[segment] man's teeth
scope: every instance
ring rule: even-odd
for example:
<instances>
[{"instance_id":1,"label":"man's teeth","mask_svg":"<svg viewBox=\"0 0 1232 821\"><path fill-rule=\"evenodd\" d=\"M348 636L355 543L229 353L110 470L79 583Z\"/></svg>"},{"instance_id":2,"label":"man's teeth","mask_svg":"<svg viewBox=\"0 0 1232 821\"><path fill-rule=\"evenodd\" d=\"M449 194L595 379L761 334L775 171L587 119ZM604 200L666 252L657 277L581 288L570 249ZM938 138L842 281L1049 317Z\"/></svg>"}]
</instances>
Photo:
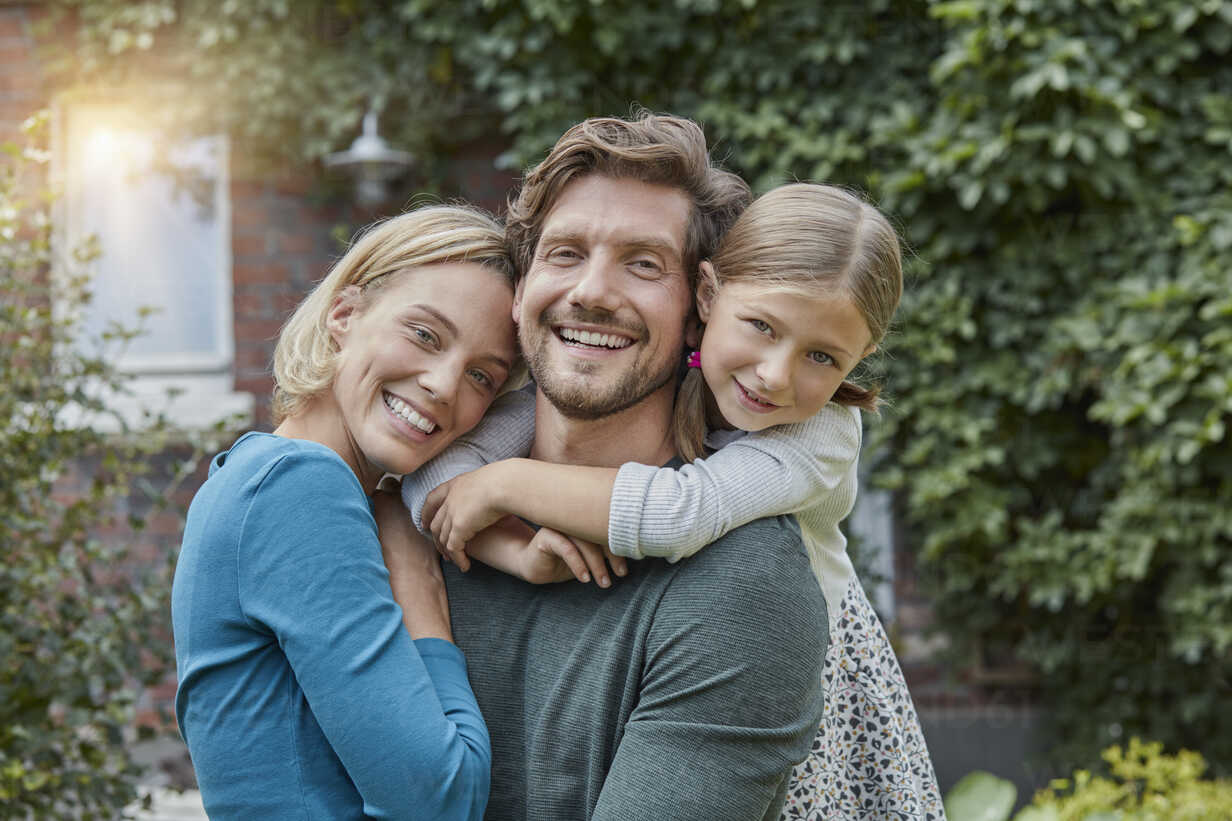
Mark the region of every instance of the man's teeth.
<instances>
[{"instance_id":1,"label":"man's teeth","mask_svg":"<svg viewBox=\"0 0 1232 821\"><path fill-rule=\"evenodd\" d=\"M384 400L388 407L410 424L425 433L432 433L436 425L423 417L401 400L385 392Z\"/></svg>"},{"instance_id":2,"label":"man's teeth","mask_svg":"<svg viewBox=\"0 0 1232 821\"><path fill-rule=\"evenodd\" d=\"M582 331L566 328L562 328L559 333L563 339L581 344L606 347L616 349L624 348L631 344L631 340L623 336L612 334L601 334L596 332Z\"/></svg>"}]
</instances>

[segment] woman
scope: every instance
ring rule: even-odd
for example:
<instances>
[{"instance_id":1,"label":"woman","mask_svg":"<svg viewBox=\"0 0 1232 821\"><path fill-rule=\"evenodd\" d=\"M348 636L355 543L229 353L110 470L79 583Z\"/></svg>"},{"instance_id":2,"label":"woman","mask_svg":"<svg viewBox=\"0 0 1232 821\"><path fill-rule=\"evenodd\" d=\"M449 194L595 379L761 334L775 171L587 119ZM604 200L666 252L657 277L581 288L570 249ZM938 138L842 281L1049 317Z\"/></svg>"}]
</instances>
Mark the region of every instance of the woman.
<instances>
[{"instance_id":1,"label":"woman","mask_svg":"<svg viewBox=\"0 0 1232 821\"><path fill-rule=\"evenodd\" d=\"M360 239L303 302L281 332L274 360L276 431L247 434L212 461L209 478L191 503L173 587L172 610L178 671L177 720L190 750L206 810L211 818L391 818L478 819L487 801L490 759L488 736L467 681L464 659L452 640L444 587L436 554L418 549L399 501L376 491L383 475L410 473L477 423L508 377L515 359L512 273L498 223L467 208L436 206L413 211L375 227Z\"/></svg>"}]
</instances>

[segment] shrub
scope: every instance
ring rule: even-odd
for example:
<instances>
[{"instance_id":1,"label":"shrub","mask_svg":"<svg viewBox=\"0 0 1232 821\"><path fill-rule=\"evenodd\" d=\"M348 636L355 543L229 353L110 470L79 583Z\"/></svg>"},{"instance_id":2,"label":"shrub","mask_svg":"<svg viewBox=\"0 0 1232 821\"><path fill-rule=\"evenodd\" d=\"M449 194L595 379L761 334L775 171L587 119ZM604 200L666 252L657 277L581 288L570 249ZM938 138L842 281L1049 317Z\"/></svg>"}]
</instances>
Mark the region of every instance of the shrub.
<instances>
[{"instance_id":1,"label":"shrub","mask_svg":"<svg viewBox=\"0 0 1232 821\"><path fill-rule=\"evenodd\" d=\"M130 545L144 523L140 511L165 508L171 486L154 479L149 458L170 442L166 421L153 418L145 431L105 434L82 424L83 414L106 415L105 395L123 390L126 381L111 362L131 332L117 327L94 344L77 338L78 311L88 300L88 277L68 272L88 261L88 252L58 261L55 287L51 284L49 199L39 190L43 151L8 144L0 171L0 385L0 545L5 559L0 565L0 818L113 818L137 796L133 785L140 774L124 745L131 740L135 701L141 689L166 677L171 653L168 625L169 557L152 565L135 560ZM196 461L190 457L170 479L181 479ZM26 125L36 131L45 119L39 116Z\"/></svg>"},{"instance_id":2,"label":"shrub","mask_svg":"<svg viewBox=\"0 0 1232 821\"><path fill-rule=\"evenodd\" d=\"M1226 821L1232 804L1232 782L1200 779L1207 766L1201 755L1184 749L1175 755L1164 754L1160 743L1143 743L1133 737L1126 750L1114 745L1101 753L1110 771L1109 776L1094 775L1086 770L1077 770L1070 779L1055 779L1049 788L1036 794L1032 804L1013 816L1014 821ZM946 796L946 811L949 821L1009 821L1016 794L1014 784L979 770L963 777Z\"/></svg>"}]
</instances>

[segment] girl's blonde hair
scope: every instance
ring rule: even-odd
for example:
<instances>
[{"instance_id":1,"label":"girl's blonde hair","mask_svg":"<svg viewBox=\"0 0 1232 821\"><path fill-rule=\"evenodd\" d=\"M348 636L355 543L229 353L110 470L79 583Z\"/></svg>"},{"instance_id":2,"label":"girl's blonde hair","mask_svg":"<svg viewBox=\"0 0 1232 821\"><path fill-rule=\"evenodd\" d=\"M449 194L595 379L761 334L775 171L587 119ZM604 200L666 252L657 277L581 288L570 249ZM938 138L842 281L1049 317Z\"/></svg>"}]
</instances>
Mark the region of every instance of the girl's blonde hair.
<instances>
[{"instance_id":1,"label":"girl's blonde hair","mask_svg":"<svg viewBox=\"0 0 1232 821\"><path fill-rule=\"evenodd\" d=\"M274 354L273 375L275 384L272 411L275 424L301 411L310 400L329 388L334 378L338 348L325 324L333 300L347 287L358 286L365 296L414 268L438 263L468 261L490 268L513 288L513 270L501 224L483 210L460 205L438 205L419 208L369 227L299 305L280 331Z\"/></svg>"},{"instance_id":2,"label":"girl's blonde hair","mask_svg":"<svg viewBox=\"0 0 1232 821\"><path fill-rule=\"evenodd\" d=\"M756 199L725 234L713 260L714 280L702 282L701 287L716 290L726 283L753 285L769 290L788 290L807 296L842 294L851 299L868 326L874 346L884 338L902 295L901 252L896 232L879 210L845 189L823 184L798 183L778 187ZM700 368L690 368L681 383L674 412L674 433L679 454L688 462L705 454L706 388ZM877 409L879 389L843 381L831 401L871 410Z\"/></svg>"}]
</instances>

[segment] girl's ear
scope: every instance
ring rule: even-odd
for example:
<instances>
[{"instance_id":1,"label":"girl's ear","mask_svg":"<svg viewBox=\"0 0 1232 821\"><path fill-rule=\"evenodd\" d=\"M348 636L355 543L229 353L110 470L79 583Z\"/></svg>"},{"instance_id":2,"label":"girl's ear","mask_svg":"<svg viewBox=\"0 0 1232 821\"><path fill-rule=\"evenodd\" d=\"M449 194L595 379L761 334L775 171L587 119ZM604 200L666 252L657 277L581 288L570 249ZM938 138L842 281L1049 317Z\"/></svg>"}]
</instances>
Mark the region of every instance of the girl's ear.
<instances>
[{"instance_id":1,"label":"girl's ear","mask_svg":"<svg viewBox=\"0 0 1232 821\"><path fill-rule=\"evenodd\" d=\"M713 265L708 261L702 261L699 266L699 272L696 299L697 311L702 323L708 322L713 300L717 293L718 287L717 276Z\"/></svg>"},{"instance_id":2,"label":"girl's ear","mask_svg":"<svg viewBox=\"0 0 1232 821\"><path fill-rule=\"evenodd\" d=\"M347 334L352 321L359 313L361 290L358 286L352 285L344 288L334 297L326 317L326 328L334 342L340 346Z\"/></svg>"}]
</instances>

